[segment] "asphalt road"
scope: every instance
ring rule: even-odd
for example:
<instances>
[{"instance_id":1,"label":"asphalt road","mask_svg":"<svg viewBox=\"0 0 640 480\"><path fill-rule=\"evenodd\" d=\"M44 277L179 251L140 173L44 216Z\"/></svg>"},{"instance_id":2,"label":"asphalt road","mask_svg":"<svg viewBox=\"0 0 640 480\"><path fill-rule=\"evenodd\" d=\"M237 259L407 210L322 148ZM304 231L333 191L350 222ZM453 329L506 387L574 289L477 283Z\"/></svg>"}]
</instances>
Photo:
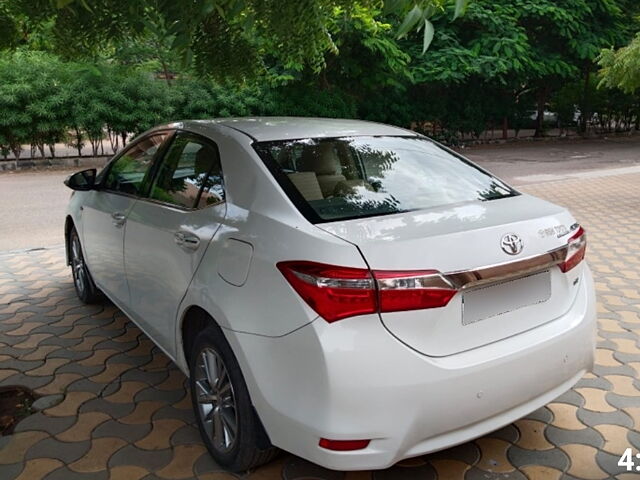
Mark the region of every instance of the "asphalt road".
<instances>
[{"instance_id":1,"label":"asphalt road","mask_svg":"<svg viewBox=\"0 0 640 480\"><path fill-rule=\"evenodd\" d=\"M493 146L481 146L463 149L462 153L514 186L561 180L573 177L607 174L606 170L616 169L618 173L640 171L640 136L610 139L536 142L522 142ZM64 240L63 229L65 208L71 192L61 183L72 171L36 171L32 172L0 173L0 251L27 249L60 245Z\"/></svg>"},{"instance_id":2,"label":"asphalt road","mask_svg":"<svg viewBox=\"0 0 640 480\"><path fill-rule=\"evenodd\" d=\"M63 180L71 173L68 171L31 171L12 173L0 173L0 251L44 247L62 244L64 240L64 234L63 229L66 207L71 191L63 185Z\"/></svg>"},{"instance_id":3,"label":"asphalt road","mask_svg":"<svg viewBox=\"0 0 640 480\"><path fill-rule=\"evenodd\" d=\"M526 141L502 145L484 145L461 150L464 155L488 169L493 173L514 186L567 179L573 175L600 169L624 168L640 164L640 135L629 137L619 137L608 139L574 140Z\"/></svg>"}]
</instances>

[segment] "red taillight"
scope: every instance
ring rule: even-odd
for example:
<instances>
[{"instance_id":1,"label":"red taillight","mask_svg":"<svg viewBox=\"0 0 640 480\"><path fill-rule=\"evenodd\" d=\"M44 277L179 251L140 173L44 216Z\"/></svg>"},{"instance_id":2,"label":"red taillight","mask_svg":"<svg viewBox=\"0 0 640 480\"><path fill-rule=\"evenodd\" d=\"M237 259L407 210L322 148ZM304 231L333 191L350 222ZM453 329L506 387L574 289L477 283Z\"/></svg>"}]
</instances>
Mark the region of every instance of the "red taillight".
<instances>
[{"instance_id":1,"label":"red taillight","mask_svg":"<svg viewBox=\"0 0 640 480\"><path fill-rule=\"evenodd\" d=\"M277 266L292 286L308 305L327 321L332 322L348 317L370 313L415 310L446 306L456 292L437 271L370 271L366 269L334 266L305 261L278 262Z\"/></svg>"},{"instance_id":2,"label":"red taillight","mask_svg":"<svg viewBox=\"0 0 640 480\"><path fill-rule=\"evenodd\" d=\"M457 290L449 288L440 273L434 270L425 271L373 271L379 291L379 306L381 312L391 312L434 308L446 306Z\"/></svg>"},{"instance_id":3,"label":"red taillight","mask_svg":"<svg viewBox=\"0 0 640 480\"><path fill-rule=\"evenodd\" d=\"M562 272L567 272L579 264L585 257L587 241L585 230L580 226L574 235L569 238L567 247L567 253L565 259L559 266Z\"/></svg>"},{"instance_id":4,"label":"red taillight","mask_svg":"<svg viewBox=\"0 0 640 480\"><path fill-rule=\"evenodd\" d=\"M369 444L371 440L333 440L321 438L319 442L319 446L326 449L330 450L339 451L345 451L360 450L366 448Z\"/></svg>"},{"instance_id":5,"label":"red taillight","mask_svg":"<svg viewBox=\"0 0 640 480\"><path fill-rule=\"evenodd\" d=\"M377 312L376 292L374 282L369 269L341 267L305 261L278 262L277 266L292 286L308 305L327 321L333 322L347 317Z\"/></svg>"}]
</instances>

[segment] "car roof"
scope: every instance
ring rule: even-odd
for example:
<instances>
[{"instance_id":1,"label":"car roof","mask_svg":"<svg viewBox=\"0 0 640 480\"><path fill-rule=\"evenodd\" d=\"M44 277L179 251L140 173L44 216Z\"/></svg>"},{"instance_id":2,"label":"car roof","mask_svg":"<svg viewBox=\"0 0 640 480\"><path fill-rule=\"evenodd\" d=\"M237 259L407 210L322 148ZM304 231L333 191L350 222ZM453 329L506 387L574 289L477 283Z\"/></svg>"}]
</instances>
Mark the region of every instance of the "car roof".
<instances>
[{"instance_id":1,"label":"car roof","mask_svg":"<svg viewBox=\"0 0 640 480\"><path fill-rule=\"evenodd\" d=\"M298 117L236 117L234 118L220 118L204 120L189 120L170 124L169 126L174 128L178 127L186 129L206 130L206 125L222 125L239 131L258 141L287 140L305 138L324 138L368 135L416 136L417 134L406 129L378 123L359 120L324 118Z\"/></svg>"}]
</instances>

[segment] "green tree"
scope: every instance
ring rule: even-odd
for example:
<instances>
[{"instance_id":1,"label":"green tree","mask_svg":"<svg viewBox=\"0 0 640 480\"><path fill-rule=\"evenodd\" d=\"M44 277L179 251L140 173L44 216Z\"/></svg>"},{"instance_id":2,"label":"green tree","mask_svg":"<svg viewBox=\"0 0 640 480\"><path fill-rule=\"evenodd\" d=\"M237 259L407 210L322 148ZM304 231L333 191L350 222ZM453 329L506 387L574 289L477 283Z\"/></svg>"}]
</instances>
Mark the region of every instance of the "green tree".
<instances>
[{"instance_id":1,"label":"green tree","mask_svg":"<svg viewBox=\"0 0 640 480\"><path fill-rule=\"evenodd\" d=\"M77 149L87 140L91 143L93 155L97 155L103 151L103 143L106 138L110 142L112 150L116 151L125 144L130 135L136 135L158 124L174 120L179 117L174 107L175 95L180 95L185 92L175 92L164 82L155 78L147 70L106 63L94 64L73 64L70 75L72 79L68 87L74 92L72 112L70 124L75 136L74 143Z\"/></svg>"},{"instance_id":2,"label":"green tree","mask_svg":"<svg viewBox=\"0 0 640 480\"><path fill-rule=\"evenodd\" d=\"M356 4L352 9L335 8L328 27L339 54L327 53L325 69L318 73L309 68L303 68L299 65L285 67L274 58L269 59L269 78L275 86L271 97L273 104L272 112L276 114L287 114L334 117L369 117L370 111L366 106L377 102L383 92L388 95L404 90L410 81L409 55L401 50L397 40L397 28L383 18L379 9L366 8Z\"/></svg>"},{"instance_id":3,"label":"green tree","mask_svg":"<svg viewBox=\"0 0 640 480\"><path fill-rule=\"evenodd\" d=\"M0 0L0 48L25 48L29 50L46 51L53 54L54 44L54 20L38 11L28 0Z\"/></svg>"},{"instance_id":4,"label":"green tree","mask_svg":"<svg viewBox=\"0 0 640 480\"><path fill-rule=\"evenodd\" d=\"M184 78L180 78L173 87L168 91L174 118L193 119L202 119L216 117L243 116L268 113L269 105L269 92L263 88L255 86L224 84L218 84L210 81Z\"/></svg>"},{"instance_id":5,"label":"green tree","mask_svg":"<svg viewBox=\"0 0 640 480\"><path fill-rule=\"evenodd\" d=\"M493 104L471 110L477 112L477 124L483 120L492 124L498 123L501 116L503 125L512 124L527 113L521 102L532 102L537 112L536 135L542 135L544 131L544 111L554 93L567 83L577 78L583 78L583 93L577 100L585 119L589 116L589 78L594 69L593 61L602 47L623 42L634 20L626 14L633 9L633 3L626 0L479 0L470 4L464 17L452 24L445 13L433 19L437 33L434 38L432 48L422 57L422 39L414 35L410 37L411 42L405 48L413 56L412 73L417 84L430 91L444 89L444 94L460 96L461 89L467 91L481 84L483 95L493 98ZM469 99L475 103L484 103L480 100Z\"/></svg>"},{"instance_id":6,"label":"green tree","mask_svg":"<svg viewBox=\"0 0 640 480\"><path fill-rule=\"evenodd\" d=\"M629 93L633 92L640 88L640 33L637 33L635 37L628 46L615 50L614 48L603 50L598 58L598 63L601 68L600 72L601 78L600 85L611 88L618 88Z\"/></svg>"},{"instance_id":7,"label":"green tree","mask_svg":"<svg viewBox=\"0 0 640 480\"><path fill-rule=\"evenodd\" d=\"M105 104L107 113L106 126L108 132L121 138L123 145L131 134L136 135L150 128L155 125L175 119L166 83L157 80L148 72L117 66L105 65L102 72L103 79L102 100Z\"/></svg>"},{"instance_id":8,"label":"green tree","mask_svg":"<svg viewBox=\"0 0 640 480\"><path fill-rule=\"evenodd\" d=\"M18 33L18 27L7 2L5 0L0 2L0 48L7 48L14 47L17 43L19 34Z\"/></svg>"},{"instance_id":9,"label":"green tree","mask_svg":"<svg viewBox=\"0 0 640 480\"><path fill-rule=\"evenodd\" d=\"M336 49L327 29L327 21L334 7L351 8L351 2L344 0L304 0L293 2L283 2L275 0L206 0L195 2L179 2L168 0L145 0L133 2L125 0L14 0L12 10L15 15L25 15L34 20L54 19L56 50L71 57L81 54L94 58L115 41L125 38L146 38L152 30L163 29L161 37L170 42L170 49L185 61L191 61L200 74L225 78L230 76L241 77L251 75L263 70L261 44L269 43L272 48L271 54L277 56L282 62L308 65L318 71L323 65L325 52Z\"/></svg>"},{"instance_id":10,"label":"green tree","mask_svg":"<svg viewBox=\"0 0 640 480\"><path fill-rule=\"evenodd\" d=\"M11 150L16 158L20 157L22 144L32 144L32 155L37 149L41 156L45 157L45 146L49 146L51 156L55 154L54 145L62 141L66 134L66 120L69 114L70 99L68 90L61 80L62 65L55 57L41 52L28 52L21 51L11 54L6 54L0 57L0 136L0 143Z\"/></svg>"},{"instance_id":11,"label":"green tree","mask_svg":"<svg viewBox=\"0 0 640 480\"><path fill-rule=\"evenodd\" d=\"M171 48L175 36L169 32L163 17L156 15L149 15L149 19L146 23L142 34L135 38L125 37L113 42L113 51L105 51L105 57L120 64L160 73L169 86L172 82L173 76L179 69L179 62Z\"/></svg>"},{"instance_id":12,"label":"green tree","mask_svg":"<svg viewBox=\"0 0 640 480\"><path fill-rule=\"evenodd\" d=\"M165 70L170 66L164 53L169 51L184 64L191 64L201 76L243 79L265 72L266 59L274 59L286 68L308 68L317 73L325 66L325 54L338 51L338 47L331 34L336 8L346 13L355 12L354 19L366 8L381 10L383 0L361 0L356 3L346 0L300 0L289 2L278 0L205 0L189 2L178 2L171 0L144 0L133 2L126 0L0 0L8 15L0 15L0 29L13 29L19 16L40 24L51 22L56 51L70 57L83 56L94 59L113 50L115 44L122 44L124 39L147 42L156 48L156 59L162 63ZM390 0L385 3L387 10L405 19L399 27L399 33L404 34L415 28L424 29L425 48L434 33L429 18L449 4L453 4L457 15L461 14L468 0Z\"/></svg>"}]
</instances>

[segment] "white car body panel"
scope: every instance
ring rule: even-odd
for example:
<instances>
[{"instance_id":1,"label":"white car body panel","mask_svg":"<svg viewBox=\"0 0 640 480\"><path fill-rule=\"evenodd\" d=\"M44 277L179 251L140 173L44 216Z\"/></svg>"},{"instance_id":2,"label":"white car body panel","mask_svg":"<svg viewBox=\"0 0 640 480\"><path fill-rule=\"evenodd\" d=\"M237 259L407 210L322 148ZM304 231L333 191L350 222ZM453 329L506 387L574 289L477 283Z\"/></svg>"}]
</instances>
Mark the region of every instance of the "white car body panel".
<instances>
[{"instance_id":1,"label":"white car body panel","mask_svg":"<svg viewBox=\"0 0 640 480\"><path fill-rule=\"evenodd\" d=\"M302 260L362 269L459 271L503 263L550 251L565 244L569 235L542 235L541 231L559 226L569 229L576 220L563 208L526 195L361 219L311 224L295 206L252 147L254 141L365 135L416 136L400 128L352 120L256 118L179 122L158 128L194 132L215 141L220 153L226 198L225 204L190 212L103 191L74 192L67 213L78 229L88 265L98 286L128 315L188 374L183 347L182 322L192 306L205 310L223 330L243 372L253 404L273 444L329 468L351 470L387 467L400 460L458 444L499 428L544 405L571 387L593 365L595 337L595 297L592 276L585 261L565 274L557 266L548 270L553 294L547 301L463 325L462 295L459 291L445 308L362 315L328 324L300 297L276 267L279 261ZM372 439L368 447L358 451L333 452L318 446L319 439ZM524 250L513 258L500 249L500 236L515 230L523 238ZM197 251L187 251L175 244L174 234L178 229L198 234L201 243ZM113 226L109 216L115 211L126 211L125 228Z\"/></svg>"},{"instance_id":2,"label":"white car body panel","mask_svg":"<svg viewBox=\"0 0 640 480\"><path fill-rule=\"evenodd\" d=\"M358 245L371 267L375 269L409 269L432 268L443 272L466 270L486 265L493 265L549 251L566 243L566 237L548 236L540 237L539 230L558 225L571 226L576 221L565 209L529 195L521 194L517 196L485 202L477 201L464 204L439 207L413 212L319 224L318 227ZM514 257L508 257L500 247L500 236L515 229L524 242L523 251ZM444 241L447 248L441 247Z\"/></svg>"},{"instance_id":3,"label":"white car body panel","mask_svg":"<svg viewBox=\"0 0 640 480\"><path fill-rule=\"evenodd\" d=\"M207 120L180 122L169 125L170 127L186 125L189 129L198 130L207 135L212 131L212 125L222 125L236 131L246 138L247 136L258 141L283 140L305 138L328 138L340 136L363 135L418 136L415 132L397 127L373 122L347 119L330 119L326 118L258 117L252 118L240 117L238 118L226 118Z\"/></svg>"},{"instance_id":4,"label":"white car body panel","mask_svg":"<svg viewBox=\"0 0 640 480\"><path fill-rule=\"evenodd\" d=\"M120 304L128 304L130 299L125 270L123 253L125 228L124 224L118 225L112 217L113 213L119 213L127 217L136 200L132 197L104 192L89 191L80 193L74 197L78 200L82 199L82 218L81 227L82 243L89 268L96 279L100 279L100 289Z\"/></svg>"},{"instance_id":5,"label":"white car body panel","mask_svg":"<svg viewBox=\"0 0 640 480\"><path fill-rule=\"evenodd\" d=\"M233 332L225 332L242 366L254 403L273 442L284 449L332 469L355 470L386 468L402 459L454 446L502 427L541 407L566 391L585 373L593 368L595 341L595 302L592 294L593 282L589 270L585 267L579 293L570 312L554 321L501 341L449 357L433 358L419 354L389 335L376 315L354 317L350 321L331 324L318 320L286 336L275 339ZM349 452L330 452L317 446L319 437L339 439L374 438L367 450Z\"/></svg>"},{"instance_id":6,"label":"white car body panel","mask_svg":"<svg viewBox=\"0 0 640 480\"><path fill-rule=\"evenodd\" d=\"M193 211L187 211L148 201L140 200L132 207L127 220L124 248L124 259L131 298L129 306L146 332L162 344L163 348L174 353L176 349L174 332L178 309L196 270L206 253L208 245L225 216L226 204L219 205ZM196 250L176 243L176 232L197 237L200 243Z\"/></svg>"},{"instance_id":7,"label":"white car body panel","mask_svg":"<svg viewBox=\"0 0 640 480\"><path fill-rule=\"evenodd\" d=\"M499 238L510 232L518 232L524 246L522 252L512 257L512 261L545 253L566 244L567 236L575 220L565 209L528 195L521 195L488 202L476 202L401 214L321 224L318 226L358 246L372 269L411 270L434 269L444 273L476 269L491 265L497 265L509 260L500 246ZM383 323L397 338L426 355L438 357L461 352L514 335L557 318L569 309L577 292L576 280L580 274L580 266L564 275L557 267L550 271L550 289L553 295L546 301L509 311L469 324L464 324L464 291L459 293L443 308L381 314ZM540 231L562 225L564 236L550 235L541 237ZM494 298L486 298L487 303L500 300L500 289L496 289ZM485 298L491 293L484 287Z\"/></svg>"},{"instance_id":8,"label":"white car body panel","mask_svg":"<svg viewBox=\"0 0 640 480\"><path fill-rule=\"evenodd\" d=\"M267 336L282 336L314 320L318 316L303 300L296 296L293 301L281 301L291 296L291 287L274 266L279 261L294 258L305 258L321 262L332 262L347 266L366 268L366 264L354 246L309 224L281 192L278 185L252 149L250 137L230 129L225 136L212 137L209 128L202 128L202 132L217 142L220 150L227 194L227 209L224 224L215 236L196 274L180 309L183 314L192 305L207 305L206 309L223 328ZM241 289L227 281L219 273L219 257L223 252L222 247L231 239L251 245L253 250L249 272ZM228 319L226 313L234 311L234 319Z\"/></svg>"}]
</instances>

